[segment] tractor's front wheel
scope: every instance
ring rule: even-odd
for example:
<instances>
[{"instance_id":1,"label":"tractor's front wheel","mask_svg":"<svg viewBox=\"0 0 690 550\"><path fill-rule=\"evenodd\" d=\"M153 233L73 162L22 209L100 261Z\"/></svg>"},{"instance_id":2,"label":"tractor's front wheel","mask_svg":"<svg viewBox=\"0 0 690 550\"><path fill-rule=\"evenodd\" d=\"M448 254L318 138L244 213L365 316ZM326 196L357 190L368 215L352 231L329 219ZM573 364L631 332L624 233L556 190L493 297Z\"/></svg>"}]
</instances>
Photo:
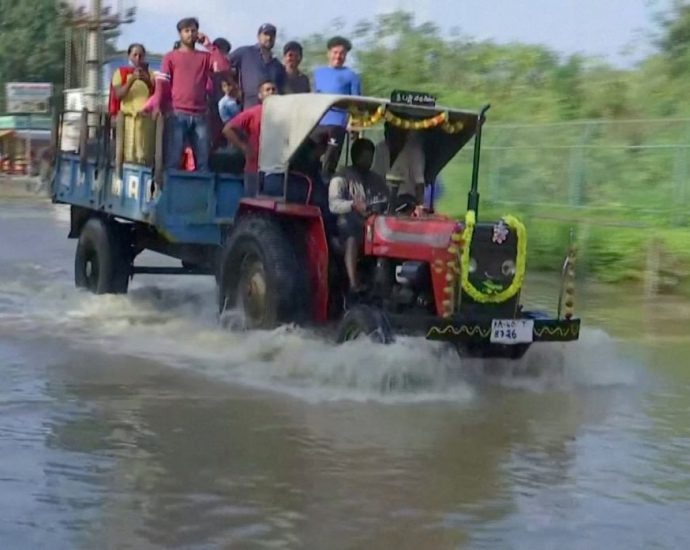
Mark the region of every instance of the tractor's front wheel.
<instances>
[{"instance_id":1,"label":"tractor's front wheel","mask_svg":"<svg viewBox=\"0 0 690 550\"><path fill-rule=\"evenodd\" d=\"M373 343L388 344L392 343L394 339L393 330L385 314L380 310L374 307L363 305L357 305L348 310L343 317L338 328L337 341L339 343L355 340L361 337L369 338Z\"/></svg>"}]
</instances>

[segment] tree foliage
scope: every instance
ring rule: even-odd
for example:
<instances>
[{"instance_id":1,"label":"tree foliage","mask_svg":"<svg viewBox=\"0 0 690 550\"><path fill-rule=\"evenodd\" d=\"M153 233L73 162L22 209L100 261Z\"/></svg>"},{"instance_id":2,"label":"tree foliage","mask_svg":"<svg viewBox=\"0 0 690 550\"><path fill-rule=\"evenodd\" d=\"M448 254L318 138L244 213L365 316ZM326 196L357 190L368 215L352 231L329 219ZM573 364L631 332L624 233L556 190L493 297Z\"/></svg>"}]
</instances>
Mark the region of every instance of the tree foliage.
<instances>
[{"instance_id":1,"label":"tree foliage","mask_svg":"<svg viewBox=\"0 0 690 550\"><path fill-rule=\"evenodd\" d=\"M0 50L0 98L4 98L6 82L17 81L45 81L58 83L63 79L64 61L64 20L60 15L56 0L0 0L0 31L5 47ZM4 99L0 104L4 107Z\"/></svg>"}]
</instances>

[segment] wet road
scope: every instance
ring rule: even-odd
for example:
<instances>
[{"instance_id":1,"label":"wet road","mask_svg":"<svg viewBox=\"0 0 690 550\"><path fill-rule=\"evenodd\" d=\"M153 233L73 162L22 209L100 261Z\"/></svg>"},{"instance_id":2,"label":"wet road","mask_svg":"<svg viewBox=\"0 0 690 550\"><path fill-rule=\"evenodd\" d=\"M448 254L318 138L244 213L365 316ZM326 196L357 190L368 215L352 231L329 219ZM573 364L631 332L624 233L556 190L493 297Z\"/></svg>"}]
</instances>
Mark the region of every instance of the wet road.
<instances>
[{"instance_id":1,"label":"wet road","mask_svg":"<svg viewBox=\"0 0 690 550\"><path fill-rule=\"evenodd\" d=\"M3 548L526 548L682 548L690 546L690 306L669 298L650 305L628 289L593 287L584 290L580 300L587 326L580 343L531 350L523 361L539 372L534 378L481 374L481 362L461 362L446 349L410 338L385 348L357 342L338 349L303 331L285 329L263 334L232 334L216 327L213 281L194 277L167 278L137 277L128 297L93 297L72 288L73 241L67 241L68 210L43 203L0 199L0 539ZM536 301L552 302L542 279L528 286Z\"/></svg>"}]
</instances>

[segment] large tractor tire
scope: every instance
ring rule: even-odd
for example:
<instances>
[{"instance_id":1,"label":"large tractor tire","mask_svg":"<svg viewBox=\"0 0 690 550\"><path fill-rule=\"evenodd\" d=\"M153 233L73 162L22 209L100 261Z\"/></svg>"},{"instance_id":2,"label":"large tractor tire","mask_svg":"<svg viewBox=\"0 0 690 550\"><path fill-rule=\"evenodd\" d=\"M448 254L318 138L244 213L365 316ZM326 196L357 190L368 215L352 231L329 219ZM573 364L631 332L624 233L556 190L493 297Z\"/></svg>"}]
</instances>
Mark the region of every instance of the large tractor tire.
<instances>
[{"instance_id":1,"label":"large tractor tire","mask_svg":"<svg viewBox=\"0 0 690 550\"><path fill-rule=\"evenodd\" d=\"M385 314L380 310L374 307L363 305L356 305L347 311L340 323L337 336L337 342L342 343L364 337L369 338L372 342L382 344L389 344L394 341L394 337L392 328Z\"/></svg>"},{"instance_id":2,"label":"large tractor tire","mask_svg":"<svg viewBox=\"0 0 690 550\"><path fill-rule=\"evenodd\" d=\"M240 220L227 239L220 261L219 294L219 307L221 315L228 310L239 309L243 315L243 326L249 329L271 329L283 323L302 322L304 318L303 298L300 294L306 278L305 266L298 261L295 247L286 232L276 220L266 217L250 215Z\"/></svg>"},{"instance_id":3,"label":"large tractor tire","mask_svg":"<svg viewBox=\"0 0 690 550\"><path fill-rule=\"evenodd\" d=\"M84 288L96 294L121 294L127 292L133 258L131 241L126 228L115 222L108 222L100 218L91 218L83 225L79 237L75 257L75 283L78 288Z\"/></svg>"}]
</instances>

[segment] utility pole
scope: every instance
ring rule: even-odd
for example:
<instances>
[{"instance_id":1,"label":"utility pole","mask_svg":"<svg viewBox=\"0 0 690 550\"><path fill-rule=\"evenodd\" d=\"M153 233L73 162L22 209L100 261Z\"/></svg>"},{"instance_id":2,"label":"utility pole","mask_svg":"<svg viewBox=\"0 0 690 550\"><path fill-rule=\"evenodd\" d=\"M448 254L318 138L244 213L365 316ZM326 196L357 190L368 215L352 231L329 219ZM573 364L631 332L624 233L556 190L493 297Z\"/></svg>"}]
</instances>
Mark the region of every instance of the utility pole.
<instances>
[{"instance_id":1,"label":"utility pole","mask_svg":"<svg viewBox=\"0 0 690 550\"><path fill-rule=\"evenodd\" d=\"M73 42L67 47L66 75L81 74L80 81L84 83L84 105L91 113L101 113L104 109L102 71L105 41L104 36L106 32L116 30L122 25L132 23L135 17L136 10L133 4L126 8L122 0L117 0L116 6L104 5L103 0L88 0L88 9L78 0L69 0L61 4L67 18L67 40ZM71 67L73 60L79 63L81 56L71 54L76 48L76 43L81 33L73 33L75 28L86 32L86 54L83 58L83 66Z\"/></svg>"}]
</instances>

